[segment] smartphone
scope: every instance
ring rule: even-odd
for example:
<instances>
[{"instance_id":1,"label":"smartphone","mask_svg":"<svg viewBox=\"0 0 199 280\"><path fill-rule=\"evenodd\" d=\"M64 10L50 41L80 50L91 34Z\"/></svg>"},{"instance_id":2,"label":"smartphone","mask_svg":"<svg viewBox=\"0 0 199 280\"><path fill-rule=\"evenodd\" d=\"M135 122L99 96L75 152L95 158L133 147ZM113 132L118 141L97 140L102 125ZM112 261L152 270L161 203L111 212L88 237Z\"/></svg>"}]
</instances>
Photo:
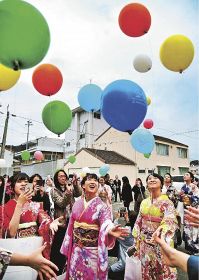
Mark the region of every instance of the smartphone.
<instances>
[{"instance_id":1,"label":"smartphone","mask_svg":"<svg viewBox=\"0 0 199 280\"><path fill-rule=\"evenodd\" d=\"M121 209L120 207L120 217L124 217L124 216L127 211L126 207L122 207Z\"/></svg>"},{"instance_id":2,"label":"smartphone","mask_svg":"<svg viewBox=\"0 0 199 280\"><path fill-rule=\"evenodd\" d=\"M43 186L43 180L39 179L41 180L37 180L36 183L37 186Z\"/></svg>"},{"instance_id":3,"label":"smartphone","mask_svg":"<svg viewBox=\"0 0 199 280\"><path fill-rule=\"evenodd\" d=\"M25 187L25 191L29 191L29 190L33 191L33 187L32 183L27 183L27 185Z\"/></svg>"}]
</instances>

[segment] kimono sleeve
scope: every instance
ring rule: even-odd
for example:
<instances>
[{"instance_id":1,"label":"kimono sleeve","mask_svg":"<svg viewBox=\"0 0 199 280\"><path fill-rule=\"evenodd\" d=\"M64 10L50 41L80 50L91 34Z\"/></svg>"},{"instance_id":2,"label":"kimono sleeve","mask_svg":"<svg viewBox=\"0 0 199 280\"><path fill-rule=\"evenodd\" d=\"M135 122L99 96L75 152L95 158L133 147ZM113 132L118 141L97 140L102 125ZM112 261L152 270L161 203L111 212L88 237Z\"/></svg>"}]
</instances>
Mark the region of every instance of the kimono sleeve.
<instances>
[{"instance_id":1,"label":"kimono sleeve","mask_svg":"<svg viewBox=\"0 0 199 280\"><path fill-rule=\"evenodd\" d=\"M6 271L7 267L9 265L11 258L12 254L13 253L4 249L0 248L0 279L3 279L3 277Z\"/></svg>"},{"instance_id":2,"label":"kimono sleeve","mask_svg":"<svg viewBox=\"0 0 199 280\"><path fill-rule=\"evenodd\" d=\"M72 247L73 237L74 222L73 213L72 213L70 217L68 226L66 232L62 245L60 250L61 254L65 255L68 259L68 257L71 252Z\"/></svg>"},{"instance_id":3,"label":"kimono sleeve","mask_svg":"<svg viewBox=\"0 0 199 280\"><path fill-rule=\"evenodd\" d=\"M140 247L141 237L142 219L141 212L142 204L141 202L140 210L135 223L133 229L132 234L134 238L134 243L133 247L135 247L136 251L139 251Z\"/></svg>"},{"instance_id":4,"label":"kimono sleeve","mask_svg":"<svg viewBox=\"0 0 199 280\"><path fill-rule=\"evenodd\" d=\"M178 225L176 215L177 215L176 210L172 201L168 199L168 200L163 201L160 207L161 212L163 212L163 218L160 224L163 230L162 231L165 235L169 234L169 237L173 237L175 232L178 227Z\"/></svg>"},{"instance_id":5,"label":"kimono sleeve","mask_svg":"<svg viewBox=\"0 0 199 280\"><path fill-rule=\"evenodd\" d=\"M15 211L11 208L13 207L7 207L7 205L4 205L0 206L0 238L5 238L5 236L7 233L9 227L10 221L14 212ZM10 205L12 206L11 203Z\"/></svg>"},{"instance_id":6,"label":"kimono sleeve","mask_svg":"<svg viewBox=\"0 0 199 280\"><path fill-rule=\"evenodd\" d=\"M52 220L48 214L42 209L40 209L38 213L38 216L37 221L39 225L38 232L39 235L43 237L44 242L48 243L44 251L43 252L44 258L45 256L48 260L50 257L50 252L52 241L52 236L50 230L50 224L52 221Z\"/></svg>"},{"instance_id":7,"label":"kimono sleeve","mask_svg":"<svg viewBox=\"0 0 199 280\"><path fill-rule=\"evenodd\" d=\"M114 227L114 225L112 221L111 212L109 207L108 207L103 203L104 204L101 208L100 212L99 213L99 220L100 226L99 237L98 242L100 246L101 241L109 249L113 248L115 243L115 238L107 233Z\"/></svg>"}]
</instances>

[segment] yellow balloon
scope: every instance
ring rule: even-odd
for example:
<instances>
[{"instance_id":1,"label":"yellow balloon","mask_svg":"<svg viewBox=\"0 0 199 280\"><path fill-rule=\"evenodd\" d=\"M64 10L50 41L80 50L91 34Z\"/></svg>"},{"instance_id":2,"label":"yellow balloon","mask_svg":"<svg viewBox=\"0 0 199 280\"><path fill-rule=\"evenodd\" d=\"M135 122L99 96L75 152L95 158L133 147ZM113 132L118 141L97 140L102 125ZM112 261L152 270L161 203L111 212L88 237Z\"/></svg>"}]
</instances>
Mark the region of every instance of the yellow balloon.
<instances>
[{"instance_id":1,"label":"yellow balloon","mask_svg":"<svg viewBox=\"0 0 199 280\"><path fill-rule=\"evenodd\" d=\"M169 37L165 40L161 46L160 51L160 59L163 65L169 70L182 73L182 71L186 69L191 63L193 59L194 55L194 47L192 42L190 39L183 35L177 34L178 35L173 35Z\"/></svg>"},{"instance_id":2,"label":"yellow balloon","mask_svg":"<svg viewBox=\"0 0 199 280\"><path fill-rule=\"evenodd\" d=\"M147 96L146 98L147 102L147 105L150 105L151 103L151 98Z\"/></svg>"},{"instance_id":3,"label":"yellow balloon","mask_svg":"<svg viewBox=\"0 0 199 280\"><path fill-rule=\"evenodd\" d=\"M84 172L80 173L80 177L82 178L86 176L86 173L82 173Z\"/></svg>"},{"instance_id":4,"label":"yellow balloon","mask_svg":"<svg viewBox=\"0 0 199 280\"><path fill-rule=\"evenodd\" d=\"M21 72L20 70L16 71L1 64L0 65L0 91L5 91L9 89L14 86L17 82L20 76Z\"/></svg>"}]
</instances>

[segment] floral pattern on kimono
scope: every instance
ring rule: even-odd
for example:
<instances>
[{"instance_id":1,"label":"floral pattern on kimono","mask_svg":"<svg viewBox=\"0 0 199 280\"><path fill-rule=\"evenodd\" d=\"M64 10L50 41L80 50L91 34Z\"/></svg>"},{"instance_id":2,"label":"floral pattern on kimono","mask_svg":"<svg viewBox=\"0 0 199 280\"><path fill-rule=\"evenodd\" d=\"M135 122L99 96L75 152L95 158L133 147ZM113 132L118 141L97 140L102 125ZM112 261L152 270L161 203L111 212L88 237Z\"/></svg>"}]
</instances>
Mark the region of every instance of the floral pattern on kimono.
<instances>
[{"instance_id":1,"label":"floral pattern on kimono","mask_svg":"<svg viewBox=\"0 0 199 280\"><path fill-rule=\"evenodd\" d=\"M41 203L37 202L30 201L25 203L22 209L22 212L20 218L20 225L23 224L32 222L36 222L37 226L36 235L42 236L44 241L44 242L48 243L43 253L44 256L49 259L52 240L52 239L49 228L50 224L52 221L50 217L42 208L42 207ZM13 199L9 201L6 204L0 208L0 222L2 226L2 236L5 237L9 237L9 224L12 218L17 202ZM16 238L18 235L17 233Z\"/></svg>"},{"instance_id":2,"label":"floral pattern on kimono","mask_svg":"<svg viewBox=\"0 0 199 280\"><path fill-rule=\"evenodd\" d=\"M108 263L108 250L114 246L115 240L113 237L108 235L108 231L114 226L111 220L111 213L109 207L107 207L105 203L104 204L98 196L90 201L86 209L84 206L84 199L82 198L75 202L72 210L72 214L70 218L69 223L67 230L61 249L62 254L66 255L67 259L67 270L66 279L74 280L85 280L83 279L92 280L103 280L107 279ZM99 229L98 242L98 247L88 247L80 246L76 243L74 243L73 235L74 231L74 226L75 222L90 225L97 225Z\"/></svg>"},{"instance_id":3,"label":"floral pattern on kimono","mask_svg":"<svg viewBox=\"0 0 199 280\"><path fill-rule=\"evenodd\" d=\"M9 265L12 254L13 253L4 249L0 248L0 279L3 279L3 277L6 271L8 265Z\"/></svg>"},{"instance_id":4,"label":"floral pattern on kimono","mask_svg":"<svg viewBox=\"0 0 199 280\"><path fill-rule=\"evenodd\" d=\"M133 229L134 242L134 246L136 250L136 255L140 258L142 266L142 280L165 280L176 279L176 269L171 268L164 263L161 254L160 250L158 245L151 245L146 243L146 239L150 239L155 231L159 226L162 226L162 232L168 239L172 245L172 238L177 228L176 212L174 207L173 202L168 199L167 195L162 195L151 202L151 198L149 197L143 200L140 207L140 211Z\"/></svg>"}]
</instances>

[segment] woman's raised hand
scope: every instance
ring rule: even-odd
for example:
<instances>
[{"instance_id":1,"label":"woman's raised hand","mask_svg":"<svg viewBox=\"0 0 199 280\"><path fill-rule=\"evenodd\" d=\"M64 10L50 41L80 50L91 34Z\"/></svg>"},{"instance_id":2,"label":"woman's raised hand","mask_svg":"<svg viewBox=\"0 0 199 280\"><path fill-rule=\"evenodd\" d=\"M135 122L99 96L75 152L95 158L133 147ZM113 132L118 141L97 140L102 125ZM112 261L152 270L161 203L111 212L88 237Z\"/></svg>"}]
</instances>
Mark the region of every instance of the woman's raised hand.
<instances>
[{"instance_id":1,"label":"woman's raised hand","mask_svg":"<svg viewBox=\"0 0 199 280\"><path fill-rule=\"evenodd\" d=\"M33 194L32 190L25 190L25 192L21 193L18 198L17 203L17 204L22 206L28 201L32 199Z\"/></svg>"},{"instance_id":2,"label":"woman's raised hand","mask_svg":"<svg viewBox=\"0 0 199 280\"><path fill-rule=\"evenodd\" d=\"M114 226L111 230L110 229L108 233L114 237L119 239L124 240L124 238L129 236L130 232L129 234L129 229L127 228L122 228L121 225L118 225Z\"/></svg>"}]
</instances>

